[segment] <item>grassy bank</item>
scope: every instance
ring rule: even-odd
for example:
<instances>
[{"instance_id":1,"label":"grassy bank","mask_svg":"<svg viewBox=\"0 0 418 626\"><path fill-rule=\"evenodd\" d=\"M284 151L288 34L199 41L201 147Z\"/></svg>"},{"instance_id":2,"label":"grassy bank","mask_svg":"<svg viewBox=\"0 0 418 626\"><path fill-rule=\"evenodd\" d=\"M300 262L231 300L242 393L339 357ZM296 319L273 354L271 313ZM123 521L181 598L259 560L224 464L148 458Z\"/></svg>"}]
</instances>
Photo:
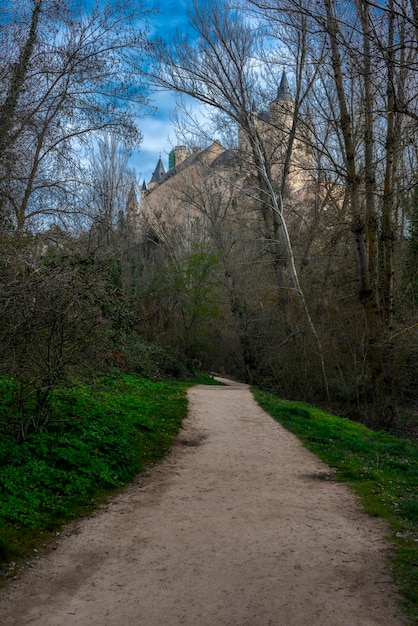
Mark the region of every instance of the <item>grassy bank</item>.
<instances>
[{"instance_id":1,"label":"grassy bank","mask_svg":"<svg viewBox=\"0 0 418 626\"><path fill-rule=\"evenodd\" d=\"M360 497L365 510L371 515L381 517L389 521L390 537L396 547L394 561L394 575L405 600L406 611L413 619L418 619L418 444L414 441L399 439L382 432L375 432L358 423L331 415L302 403L282 400L274 395L257 390L253 393L260 405L286 428L298 436L309 449L334 469L337 479L349 483Z\"/></svg>"},{"instance_id":2,"label":"grassy bank","mask_svg":"<svg viewBox=\"0 0 418 626\"><path fill-rule=\"evenodd\" d=\"M116 374L98 376L93 384L76 384L70 389L62 389L54 392L51 417L42 432L32 433L18 444L7 431L7 416L4 406L0 404L0 422L3 431L0 440L0 561L3 565L3 573L13 574L10 563L38 548L67 521L88 510L113 490L122 486L129 481L149 463L163 456L170 446L187 412L186 383L177 381L153 382L131 375ZM0 387L10 387L10 381L0 380Z\"/></svg>"}]
</instances>

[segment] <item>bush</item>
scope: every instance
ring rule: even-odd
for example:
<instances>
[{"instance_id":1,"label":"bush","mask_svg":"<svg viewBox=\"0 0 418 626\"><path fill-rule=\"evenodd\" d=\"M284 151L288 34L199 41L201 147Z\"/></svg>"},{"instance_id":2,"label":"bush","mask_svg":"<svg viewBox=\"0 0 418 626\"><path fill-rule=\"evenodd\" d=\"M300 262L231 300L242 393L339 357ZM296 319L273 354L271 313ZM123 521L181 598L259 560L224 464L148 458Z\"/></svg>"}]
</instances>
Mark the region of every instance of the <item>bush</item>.
<instances>
[{"instance_id":1,"label":"bush","mask_svg":"<svg viewBox=\"0 0 418 626\"><path fill-rule=\"evenodd\" d=\"M13 381L12 391L8 390L8 408L10 415L10 431L15 438L24 439L29 433L42 431L50 419L53 390L66 381L75 371L79 374L86 368L102 360L117 345L129 324L117 274L118 270L113 259L102 259L60 249L36 251L35 237L4 237L4 245L0 259L0 303L2 311L2 322L0 337L1 374L9 376Z\"/></svg>"},{"instance_id":2,"label":"bush","mask_svg":"<svg viewBox=\"0 0 418 626\"><path fill-rule=\"evenodd\" d=\"M152 380L160 380L166 378L185 379L190 378L192 371L191 367L187 365L184 359L168 352L159 345L146 342L139 337L131 336L126 346L122 347L122 353L124 357L127 371L131 371L145 378Z\"/></svg>"}]
</instances>

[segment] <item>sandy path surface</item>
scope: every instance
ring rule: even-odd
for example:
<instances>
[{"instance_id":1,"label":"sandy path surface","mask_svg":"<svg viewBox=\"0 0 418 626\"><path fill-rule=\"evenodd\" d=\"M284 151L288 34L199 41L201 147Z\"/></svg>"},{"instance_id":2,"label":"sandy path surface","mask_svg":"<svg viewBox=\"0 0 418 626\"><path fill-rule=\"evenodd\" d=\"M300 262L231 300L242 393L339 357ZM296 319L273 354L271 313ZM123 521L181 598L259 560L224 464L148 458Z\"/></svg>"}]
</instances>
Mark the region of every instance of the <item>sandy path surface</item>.
<instances>
[{"instance_id":1,"label":"sandy path surface","mask_svg":"<svg viewBox=\"0 0 418 626\"><path fill-rule=\"evenodd\" d=\"M190 389L190 415L169 457L92 516L81 521L73 535L69 531L56 550L41 559L17 581L1 591L0 622L3 626L180 626L398 626L404 623L396 611L396 596L391 583L387 559L388 547L384 540L385 526L361 513L355 499L345 486L326 479L330 470L258 407L245 384L225 387L198 386Z\"/></svg>"}]
</instances>

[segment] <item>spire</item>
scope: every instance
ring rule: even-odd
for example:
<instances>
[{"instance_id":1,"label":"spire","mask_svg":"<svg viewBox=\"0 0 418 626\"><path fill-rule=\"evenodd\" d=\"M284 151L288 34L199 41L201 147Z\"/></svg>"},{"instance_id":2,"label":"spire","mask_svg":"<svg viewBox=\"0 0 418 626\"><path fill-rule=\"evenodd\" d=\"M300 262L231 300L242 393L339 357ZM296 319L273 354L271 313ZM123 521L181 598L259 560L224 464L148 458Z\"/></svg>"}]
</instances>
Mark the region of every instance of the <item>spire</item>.
<instances>
[{"instance_id":1,"label":"spire","mask_svg":"<svg viewBox=\"0 0 418 626\"><path fill-rule=\"evenodd\" d=\"M134 221L135 217L139 214L139 206L137 197L136 193L136 189L135 182L132 182L126 205L126 213L127 221L130 222Z\"/></svg>"},{"instance_id":2,"label":"spire","mask_svg":"<svg viewBox=\"0 0 418 626\"><path fill-rule=\"evenodd\" d=\"M293 99L292 93L291 93L287 78L285 71L283 71L283 72L280 84L278 91L276 100L281 100L292 101Z\"/></svg>"},{"instance_id":3,"label":"spire","mask_svg":"<svg viewBox=\"0 0 418 626\"><path fill-rule=\"evenodd\" d=\"M132 182L128 197L127 204L128 207L131 207L137 204L137 198L136 193L135 184L136 183Z\"/></svg>"},{"instance_id":4,"label":"spire","mask_svg":"<svg viewBox=\"0 0 418 626\"><path fill-rule=\"evenodd\" d=\"M166 172L160 156L155 170L153 174L150 182L153 183L160 183Z\"/></svg>"},{"instance_id":5,"label":"spire","mask_svg":"<svg viewBox=\"0 0 418 626\"><path fill-rule=\"evenodd\" d=\"M141 189L142 192L146 192L147 191L147 187L145 179L144 178L143 183Z\"/></svg>"}]
</instances>

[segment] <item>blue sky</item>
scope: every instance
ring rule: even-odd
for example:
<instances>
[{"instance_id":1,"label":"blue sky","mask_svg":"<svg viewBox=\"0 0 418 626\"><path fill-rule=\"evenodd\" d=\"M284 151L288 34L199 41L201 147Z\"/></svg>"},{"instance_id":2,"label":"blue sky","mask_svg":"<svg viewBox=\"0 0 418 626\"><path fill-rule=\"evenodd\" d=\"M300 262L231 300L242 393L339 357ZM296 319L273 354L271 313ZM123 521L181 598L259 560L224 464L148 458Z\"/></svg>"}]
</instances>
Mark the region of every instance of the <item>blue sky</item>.
<instances>
[{"instance_id":1,"label":"blue sky","mask_svg":"<svg viewBox=\"0 0 418 626\"><path fill-rule=\"evenodd\" d=\"M130 160L130 166L134 168L141 185L144 179L148 183L152 176L160 155L166 168L168 167L168 153L177 144L174 125L172 118L176 103L174 94L167 92L152 92L151 97L152 104L156 109L155 113L140 119L138 125L143 136L143 140L139 151L134 151ZM148 15L148 25L150 29L150 36L158 37L169 43L174 37L177 31L183 32L189 28L188 24L187 11L188 0L144 0L144 9L155 9L155 14ZM82 9L102 0L78 0Z\"/></svg>"},{"instance_id":2,"label":"blue sky","mask_svg":"<svg viewBox=\"0 0 418 626\"><path fill-rule=\"evenodd\" d=\"M168 153L176 143L174 128L171 119L175 106L175 95L167 92L159 92L152 95L153 104L158 108L153 116L148 116L140 120L140 129L143 135L143 140L140 151L133 154L131 162L142 184L143 178L148 184L156 165L160 154L166 169L168 164ZM178 30L187 29L186 0L158 0L154 2L150 0L146 6L158 8L159 14L149 17L149 23L151 30L151 34L160 37L166 41L170 41Z\"/></svg>"}]
</instances>

